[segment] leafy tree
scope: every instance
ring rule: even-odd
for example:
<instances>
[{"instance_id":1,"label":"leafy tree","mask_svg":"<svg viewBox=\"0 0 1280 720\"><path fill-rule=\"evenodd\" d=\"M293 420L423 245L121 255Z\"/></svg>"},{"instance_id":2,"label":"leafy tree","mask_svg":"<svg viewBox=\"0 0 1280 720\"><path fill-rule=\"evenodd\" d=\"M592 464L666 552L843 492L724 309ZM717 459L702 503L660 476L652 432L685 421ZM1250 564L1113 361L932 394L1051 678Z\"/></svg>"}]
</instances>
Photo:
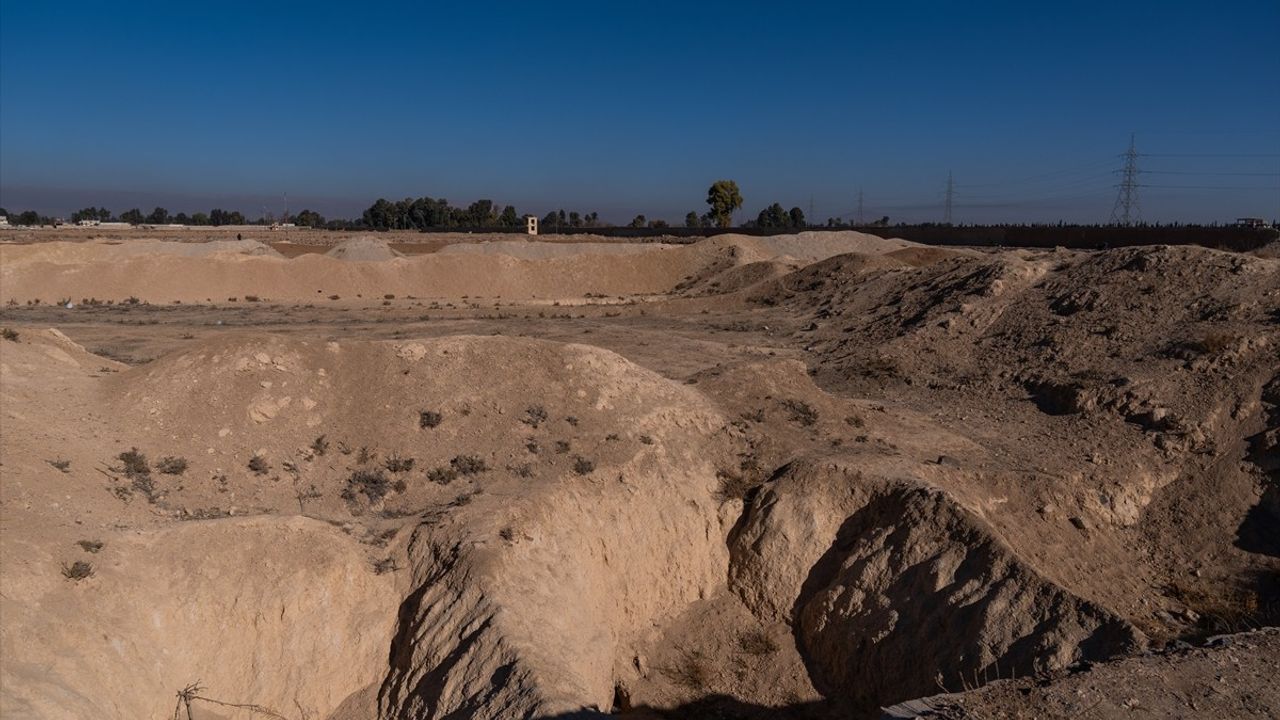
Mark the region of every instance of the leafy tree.
<instances>
[{"instance_id":1,"label":"leafy tree","mask_svg":"<svg viewBox=\"0 0 1280 720\"><path fill-rule=\"evenodd\" d=\"M325 223L325 219L318 213L309 209L304 209L295 216L294 221L296 225L307 227L322 227Z\"/></svg>"},{"instance_id":2,"label":"leafy tree","mask_svg":"<svg viewBox=\"0 0 1280 720\"><path fill-rule=\"evenodd\" d=\"M543 218L540 223L540 229L545 229L549 231L558 226L558 215L553 211Z\"/></svg>"},{"instance_id":3,"label":"leafy tree","mask_svg":"<svg viewBox=\"0 0 1280 720\"><path fill-rule=\"evenodd\" d=\"M496 220L496 214L493 201L486 199L482 199L474 202L468 207L465 213L463 224L474 227L483 227L492 226Z\"/></svg>"},{"instance_id":4,"label":"leafy tree","mask_svg":"<svg viewBox=\"0 0 1280 720\"><path fill-rule=\"evenodd\" d=\"M503 227L516 227L521 225L521 220L514 206L506 205L503 209L498 218L498 224Z\"/></svg>"},{"instance_id":5,"label":"leafy tree","mask_svg":"<svg viewBox=\"0 0 1280 720\"><path fill-rule=\"evenodd\" d=\"M157 224L155 225L166 224L169 222L169 214L167 210L157 206L146 218L146 222L149 224Z\"/></svg>"},{"instance_id":6,"label":"leafy tree","mask_svg":"<svg viewBox=\"0 0 1280 720\"><path fill-rule=\"evenodd\" d=\"M699 228L703 226L698 215L695 211L690 211L685 217L685 227L690 228Z\"/></svg>"},{"instance_id":7,"label":"leafy tree","mask_svg":"<svg viewBox=\"0 0 1280 720\"><path fill-rule=\"evenodd\" d=\"M196 212L191 217L190 224L197 226L205 226L210 224L210 220L208 215L202 212Z\"/></svg>"},{"instance_id":8,"label":"leafy tree","mask_svg":"<svg viewBox=\"0 0 1280 720\"><path fill-rule=\"evenodd\" d=\"M659 219L655 219L648 222L648 227L660 229L670 227L666 220Z\"/></svg>"},{"instance_id":9,"label":"leafy tree","mask_svg":"<svg viewBox=\"0 0 1280 720\"><path fill-rule=\"evenodd\" d=\"M730 227L732 220L732 213L742 207L743 201L738 186L734 180L718 180L711 185L708 191L706 202L710 207L710 214L714 219L717 227L724 228Z\"/></svg>"},{"instance_id":10,"label":"leafy tree","mask_svg":"<svg viewBox=\"0 0 1280 720\"><path fill-rule=\"evenodd\" d=\"M71 214L71 222L77 223L83 220L89 220L103 222L109 221L111 217L110 211L105 208L99 208L93 206L76 211Z\"/></svg>"},{"instance_id":11,"label":"leafy tree","mask_svg":"<svg viewBox=\"0 0 1280 720\"><path fill-rule=\"evenodd\" d=\"M578 212L574 211L569 213L568 221L570 227L577 228L582 227L583 222L581 216Z\"/></svg>"},{"instance_id":12,"label":"leafy tree","mask_svg":"<svg viewBox=\"0 0 1280 720\"><path fill-rule=\"evenodd\" d=\"M789 212L789 223L792 228L801 228L806 227L806 220L802 209L798 207L793 207Z\"/></svg>"},{"instance_id":13,"label":"leafy tree","mask_svg":"<svg viewBox=\"0 0 1280 720\"><path fill-rule=\"evenodd\" d=\"M585 216L585 225L588 227L595 227L599 224L598 217L598 213L593 211Z\"/></svg>"},{"instance_id":14,"label":"leafy tree","mask_svg":"<svg viewBox=\"0 0 1280 720\"><path fill-rule=\"evenodd\" d=\"M779 203L773 203L758 214L756 222L758 227L767 228L777 228L790 226L791 222L791 218Z\"/></svg>"},{"instance_id":15,"label":"leafy tree","mask_svg":"<svg viewBox=\"0 0 1280 720\"><path fill-rule=\"evenodd\" d=\"M646 220L645 216L641 214L636 216L628 225L628 227L633 228L643 228L646 224Z\"/></svg>"},{"instance_id":16,"label":"leafy tree","mask_svg":"<svg viewBox=\"0 0 1280 720\"><path fill-rule=\"evenodd\" d=\"M41 216L37 212L28 210L17 215L15 224L26 226L35 226L43 224Z\"/></svg>"},{"instance_id":17,"label":"leafy tree","mask_svg":"<svg viewBox=\"0 0 1280 720\"><path fill-rule=\"evenodd\" d=\"M190 225L190 219L184 212L180 212L171 219L174 223L182 225Z\"/></svg>"},{"instance_id":18,"label":"leafy tree","mask_svg":"<svg viewBox=\"0 0 1280 720\"><path fill-rule=\"evenodd\" d=\"M140 209L134 208L125 212L120 215L120 221L135 225L142 224L145 220L145 219Z\"/></svg>"}]
</instances>

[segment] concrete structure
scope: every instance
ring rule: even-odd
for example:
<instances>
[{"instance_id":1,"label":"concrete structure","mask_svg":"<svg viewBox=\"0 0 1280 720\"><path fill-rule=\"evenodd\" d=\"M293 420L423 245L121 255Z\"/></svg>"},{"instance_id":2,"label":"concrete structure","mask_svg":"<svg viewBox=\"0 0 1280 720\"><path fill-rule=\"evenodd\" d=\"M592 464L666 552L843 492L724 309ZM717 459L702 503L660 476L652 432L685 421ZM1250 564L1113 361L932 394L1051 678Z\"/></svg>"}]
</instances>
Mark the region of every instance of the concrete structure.
<instances>
[{"instance_id":1,"label":"concrete structure","mask_svg":"<svg viewBox=\"0 0 1280 720\"><path fill-rule=\"evenodd\" d=\"M538 236L538 217L531 215L525 215L526 227L526 234L533 236Z\"/></svg>"}]
</instances>

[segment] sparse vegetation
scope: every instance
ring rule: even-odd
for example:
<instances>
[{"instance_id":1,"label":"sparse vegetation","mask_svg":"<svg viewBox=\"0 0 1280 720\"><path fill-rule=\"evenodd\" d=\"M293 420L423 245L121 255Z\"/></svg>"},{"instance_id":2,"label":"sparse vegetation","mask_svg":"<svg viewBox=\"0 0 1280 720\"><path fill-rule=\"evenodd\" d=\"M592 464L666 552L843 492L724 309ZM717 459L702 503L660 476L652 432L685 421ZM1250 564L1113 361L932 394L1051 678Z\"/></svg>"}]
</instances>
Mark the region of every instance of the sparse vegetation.
<instances>
[{"instance_id":1,"label":"sparse vegetation","mask_svg":"<svg viewBox=\"0 0 1280 720\"><path fill-rule=\"evenodd\" d=\"M788 399L784 400L780 403L789 413L789 419L803 426L812 426L817 422L818 414L816 410L805 401Z\"/></svg>"},{"instance_id":2,"label":"sparse vegetation","mask_svg":"<svg viewBox=\"0 0 1280 720\"><path fill-rule=\"evenodd\" d=\"M441 466L430 469L427 474L427 478L430 482L441 485L447 485L457 478L459 473L453 467L447 466Z\"/></svg>"},{"instance_id":3,"label":"sparse vegetation","mask_svg":"<svg viewBox=\"0 0 1280 720\"><path fill-rule=\"evenodd\" d=\"M386 558L377 560L372 563L375 574L381 575L398 570L399 566L393 558Z\"/></svg>"},{"instance_id":4,"label":"sparse vegetation","mask_svg":"<svg viewBox=\"0 0 1280 720\"><path fill-rule=\"evenodd\" d=\"M8 341L17 342L20 336L19 333L11 328L5 328L0 331L0 335L2 335L3 339Z\"/></svg>"},{"instance_id":5,"label":"sparse vegetation","mask_svg":"<svg viewBox=\"0 0 1280 720\"><path fill-rule=\"evenodd\" d=\"M651 445L655 443L652 437L648 435L640 435L639 440L642 444L647 445Z\"/></svg>"},{"instance_id":6,"label":"sparse vegetation","mask_svg":"<svg viewBox=\"0 0 1280 720\"><path fill-rule=\"evenodd\" d=\"M384 466L388 472L395 473L401 473L410 471L414 466L415 462L414 458L408 457L401 457L396 453L392 453L384 462Z\"/></svg>"},{"instance_id":7,"label":"sparse vegetation","mask_svg":"<svg viewBox=\"0 0 1280 720\"><path fill-rule=\"evenodd\" d=\"M134 479L140 476L149 476L151 471L149 463L145 455L135 447L121 453L116 458L122 463L118 471L123 473L128 479Z\"/></svg>"},{"instance_id":8,"label":"sparse vegetation","mask_svg":"<svg viewBox=\"0 0 1280 720\"><path fill-rule=\"evenodd\" d=\"M521 419L521 422L536 429L547 420L548 415L544 407L540 405L534 405L527 408L524 415Z\"/></svg>"},{"instance_id":9,"label":"sparse vegetation","mask_svg":"<svg viewBox=\"0 0 1280 720\"><path fill-rule=\"evenodd\" d=\"M64 473L69 473L71 464L71 460L59 459L46 461L54 468Z\"/></svg>"},{"instance_id":10,"label":"sparse vegetation","mask_svg":"<svg viewBox=\"0 0 1280 720\"><path fill-rule=\"evenodd\" d=\"M355 500L357 494L364 495L371 504L381 501L392 490L392 484L381 469L356 469L348 478L342 497L349 501Z\"/></svg>"},{"instance_id":11,"label":"sparse vegetation","mask_svg":"<svg viewBox=\"0 0 1280 720\"><path fill-rule=\"evenodd\" d=\"M717 496L722 502L733 499L744 499L758 483L754 482L746 475L718 469L717 474L718 483Z\"/></svg>"},{"instance_id":12,"label":"sparse vegetation","mask_svg":"<svg viewBox=\"0 0 1280 720\"><path fill-rule=\"evenodd\" d=\"M318 457L323 456L327 453L330 445L326 435L322 435L319 436L311 443L310 448L313 454Z\"/></svg>"},{"instance_id":13,"label":"sparse vegetation","mask_svg":"<svg viewBox=\"0 0 1280 720\"><path fill-rule=\"evenodd\" d=\"M574 472L579 475L586 475L595 470L595 463L591 460L580 456L576 456L574 461L573 468Z\"/></svg>"},{"instance_id":14,"label":"sparse vegetation","mask_svg":"<svg viewBox=\"0 0 1280 720\"><path fill-rule=\"evenodd\" d=\"M76 543L85 551L91 554L96 554L106 545L100 541L81 540Z\"/></svg>"},{"instance_id":15,"label":"sparse vegetation","mask_svg":"<svg viewBox=\"0 0 1280 720\"><path fill-rule=\"evenodd\" d=\"M422 410L419 414L419 427L422 429L429 429L434 428L440 425L443 419L442 413L428 410Z\"/></svg>"},{"instance_id":16,"label":"sparse vegetation","mask_svg":"<svg viewBox=\"0 0 1280 720\"><path fill-rule=\"evenodd\" d=\"M271 467L268 461L262 455L254 454L248 462L248 469L258 476L266 475L270 471Z\"/></svg>"},{"instance_id":17,"label":"sparse vegetation","mask_svg":"<svg viewBox=\"0 0 1280 720\"><path fill-rule=\"evenodd\" d=\"M704 654L698 651L682 651L675 666L660 669L661 674L673 682L691 691L701 692L706 690L712 679L712 673L711 664Z\"/></svg>"},{"instance_id":18,"label":"sparse vegetation","mask_svg":"<svg viewBox=\"0 0 1280 720\"><path fill-rule=\"evenodd\" d=\"M377 452L365 446L361 446L358 450L357 455L357 463L363 465L368 464L377 458Z\"/></svg>"},{"instance_id":19,"label":"sparse vegetation","mask_svg":"<svg viewBox=\"0 0 1280 720\"><path fill-rule=\"evenodd\" d=\"M753 630L742 633L739 637L739 647L744 653L757 656L770 655L778 651L779 647L775 641L765 632L761 630Z\"/></svg>"},{"instance_id":20,"label":"sparse vegetation","mask_svg":"<svg viewBox=\"0 0 1280 720\"><path fill-rule=\"evenodd\" d=\"M557 440L555 443L555 452L558 454L565 454L569 452L571 448L570 442L565 440Z\"/></svg>"},{"instance_id":21,"label":"sparse vegetation","mask_svg":"<svg viewBox=\"0 0 1280 720\"><path fill-rule=\"evenodd\" d=\"M172 456L166 456L157 461L156 468L160 473L170 475L182 475L188 468L188 462L185 458Z\"/></svg>"},{"instance_id":22,"label":"sparse vegetation","mask_svg":"<svg viewBox=\"0 0 1280 720\"><path fill-rule=\"evenodd\" d=\"M70 565L63 564L61 570L63 576L69 580L78 582L93 576L94 574L94 569L91 563L84 561L76 561Z\"/></svg>"},{"instance_id":23,"label":"sparse vegetation","mask_svg":"<svg viewBox=\"0 0 1280 720\"><path fill-rule=\"evenodd\" d=\"M487 466L485 461L478 456L472 455L460 455L451 459L450 466L460 474L465 476L476 474L487 471Z\"/></svg>"}]
</instances>

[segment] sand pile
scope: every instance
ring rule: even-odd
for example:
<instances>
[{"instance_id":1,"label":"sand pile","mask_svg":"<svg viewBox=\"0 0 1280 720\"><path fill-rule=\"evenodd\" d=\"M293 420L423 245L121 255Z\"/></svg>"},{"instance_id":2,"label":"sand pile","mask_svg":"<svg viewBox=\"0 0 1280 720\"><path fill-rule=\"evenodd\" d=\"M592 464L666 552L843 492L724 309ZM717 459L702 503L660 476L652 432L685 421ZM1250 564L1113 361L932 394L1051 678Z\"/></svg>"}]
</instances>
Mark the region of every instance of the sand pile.
<instances>
[{"instance_id":1,"label":"sand pile","mask_svg":"<svg viewBox=\"0 0 1280 720\"><path fill-rule=\"evenodd\" d=\"M374 237L356 237L342 241L324 254L328 257L341 260L367 262L382 261L404 256L403 253L395 250L384 240Z\"/></svg>"},{"instance_id":2,"label":"sand pile","mask_svg":"<svg viewBox=\"0 0 1280 720\"><path fill-rule=\"evenodd\" d=\"M613 241L558 243L530 241L491 241L475 243L455 243L447 245L438 252L442 254L489 255L503 255L524 259L541 259L585 255L625 255L680 248L688 246L656 243L628 243Z\"/></svg>"},{"instance_id":3,"label":"sand pile","mask_svg":"<svg viewBox=\"0 0 1280 720\"><path fill-rule=\"evenodd\" d=\"M725 236L687 246L611 243L544 243L502 242L449 246L440 252L405 258L378 238L355 238L344 242L322 256L309 253L289 261L257 241L222 241L206 243L136 242L114 245L95 243L56 243L0 247L0 300L55 302L65 298L121 301L131 297L152 303L219 303L250 296L273 302L312 302L332 297L347 301L380 301L385 294L426 298L486 297L556 299L596 295L648 295L707 284L719 273L756 262L782 263L775 272L757 272L749 277L766 278L792 268L800 259L815 259L860 248L867 253L902 249L906 243L853 233L806 233L798 236L759 239ZM721 281L725 287L740 287L742 278Z\"/></svg>"}]
</instances>

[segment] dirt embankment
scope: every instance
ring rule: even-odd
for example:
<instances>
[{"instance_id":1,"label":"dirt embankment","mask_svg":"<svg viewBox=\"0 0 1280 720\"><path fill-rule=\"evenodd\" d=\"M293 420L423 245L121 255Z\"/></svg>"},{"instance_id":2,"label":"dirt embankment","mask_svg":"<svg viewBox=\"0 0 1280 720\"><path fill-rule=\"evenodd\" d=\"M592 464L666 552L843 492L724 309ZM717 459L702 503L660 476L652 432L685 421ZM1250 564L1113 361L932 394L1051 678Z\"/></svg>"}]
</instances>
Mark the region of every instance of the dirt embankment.
<instances>
[{"instance_id":1,"label":"dirt embankment","mask_svg":"<svg viewBox=\"0 0 1280 720\"><path fill-rule=\"evenodd\" d=\"M262 243L253 240L198 243L135 241L122 243L64 242L0 246L0 301L17 303L97 300L119 302L131 298L150 303L220 303L249 296L267 302L379 301L386 295L431 298L477 296L517 299L552 299L599 295L648 295L664 293L714 267L726 269L740 263L773 258L806 258L856 250L900 248L903 243L849 233L812 243L787 239L719 238L694 245L497 242L448 246L439 252L405 257L378 237L348 239L324 254L308 253L288 259Z\"/></svg>"},{"instance_id":2,"label":"dirt embankment","mask_svg":"<svg viewBox=\"0 0 1280 720\"><path fill-rule=\"evenodd\" d=\"M731 240L701 246L521 259L502 247L440 254L437 263L476 263L512 283L513 269L661 267L686 296L649 306L684 321L693 305L777 328L796 359L766 358L668 379L598 347L502 337L403 338L381 342L232 332L132 369L90 354L60 333L26 328L0 344L3 433L3 713L35 717L168 716L178 690L200 678L206 698L259 704L292 717L548 717L609 712L861 717L893 703L1013 676L1054 677L1149 648L1269 621L1280 564L1275 512L1280 262L1185 248L1143 248L1094 253L943 253L876 246L828 257L836 248L757 247ZM418 260L235 257L211 264L368 269L379 279ZM6 282L44 264L83 273L90 263L6 258ZM973 698L974 713L999 702L1000 684ZM211 262L209 258L160 257L150 262Z\"/></svg>"}]
</instances>

